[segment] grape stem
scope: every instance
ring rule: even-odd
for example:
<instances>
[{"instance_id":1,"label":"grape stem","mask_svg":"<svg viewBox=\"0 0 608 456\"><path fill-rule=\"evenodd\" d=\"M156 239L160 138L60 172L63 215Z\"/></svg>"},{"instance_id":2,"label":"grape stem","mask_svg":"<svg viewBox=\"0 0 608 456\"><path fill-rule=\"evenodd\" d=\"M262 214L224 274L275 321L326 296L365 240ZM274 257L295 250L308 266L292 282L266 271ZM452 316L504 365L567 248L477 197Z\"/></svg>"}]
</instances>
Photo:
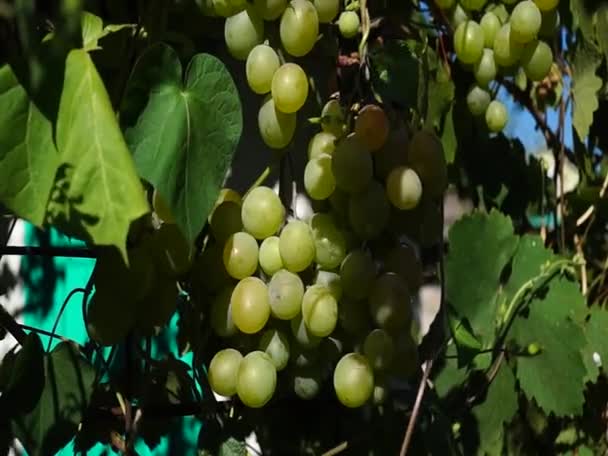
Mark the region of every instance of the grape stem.
<instances>
[{"instance_id":1,"label":"grape stem","mask_svg":"<svg viewBox=\"0 0 608 456\"><path fill-rule=\"evenodd\" d=\"M406 455L413 436L413 433L426 388L427 382L431 372L434 360L430 359L426 363L421 381L420 381L414 405L401 448L399 455L404 456Z\"/></svg>"}]
</instances>

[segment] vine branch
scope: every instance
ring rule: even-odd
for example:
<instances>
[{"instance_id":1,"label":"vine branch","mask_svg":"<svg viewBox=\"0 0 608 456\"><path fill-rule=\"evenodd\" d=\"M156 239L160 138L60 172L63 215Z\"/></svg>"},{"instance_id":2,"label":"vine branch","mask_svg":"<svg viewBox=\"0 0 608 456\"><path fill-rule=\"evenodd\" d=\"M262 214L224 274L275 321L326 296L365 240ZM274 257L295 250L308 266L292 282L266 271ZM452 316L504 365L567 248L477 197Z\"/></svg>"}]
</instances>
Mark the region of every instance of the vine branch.
<instances>
[{"instance_id":1,"label":"vine branch","mask_svg":"<svg viewBox=\"0 0 608 456\"><path fill-rule=\"evenodd\" d=\"M90 248L82 247L61 247L39 246L4 246L0 248L0 256L5 255L36 256L69 257L78 258L96 258L97 254L96 251Z\"/></svg>"}]
</instances>

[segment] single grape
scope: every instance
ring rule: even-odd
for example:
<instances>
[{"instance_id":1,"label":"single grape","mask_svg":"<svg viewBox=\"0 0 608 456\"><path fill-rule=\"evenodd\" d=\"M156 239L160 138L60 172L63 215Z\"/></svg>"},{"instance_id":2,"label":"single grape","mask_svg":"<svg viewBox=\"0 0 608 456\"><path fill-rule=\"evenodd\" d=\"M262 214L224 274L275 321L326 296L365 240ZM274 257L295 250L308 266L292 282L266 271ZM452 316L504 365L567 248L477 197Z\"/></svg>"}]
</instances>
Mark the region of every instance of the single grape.
<instances>
[{"instance_id":1,"label":"single grape","mask_svg":"<svg viewBox=\"0 0 608 456\"><path fill-rule=\"evenodd\" d=\"M244 10L247 5L246 0L212 0L211 2L213 11L216 15L227 18L236 14Z\"/></svg>"},{"instance_id":2,"label":"single grape","mask_svg":"<svg viewBox=\"0 0 608 456\"><path fill-rule=\"evenodd\" d=\"M395 273L388 272L383 274L376 279L370 292L369 298L370 310L376 324L387 331L398 331L410 324L411 320L410 293L404 280Z\"/></svg>"},{"instance_id":3,"label":"single grape","mask_svg":"<svg viewBox=\"0 0 608 456\"><path fill-rule=\"evenodd\" d=\"M355 134L351 134L338 143L332 157L332 169L336 182L336 187L349 193L355 193L360 192L368 186L372 178L373 170L373 166L371 154Z\"/></svg>"},{"instance_id":4,"label":"single grape","mask_svg":"<svg viewBox=\"0 0 608 456\"><path fill-rule=\"evenodd\" d=\"M248 277L243 279L236 285L232 294L230 304L232 311L232 318L237 328L242 332L248 334L253 334L258 332L264 327L270 316L270 307L268 289L265 283L257 277Z\"/></svg>"},{"instance_id":5,"label":"single grape","mask_svg":"<svg viewBox=\"0 0 608 456\"><path fill-rule=\"evenodd\" d=\"M508 114L506 108L503 103L494 99L488 106L485 115L486 122L488 129L492 132L499 132L503 130L507 123L508 119Z\"/></svg>"},{"instance_id":6,"label":"single grape","mask_svg":"<svg viewBox=\"0 0 608 456\"><path fill-rule=\"evenodd\" d=\"M338 302L342 298L342 288L340 275L338 273L319 269L316 272L313 281L313 285L318 285L325 286Z\"/></svg>"},{"instance_id":7,"label":"single grape","mask_svg":"<svg viewBox=\"0 0 608 456\"><path fill-rule=\"evenodd\" d=\"M336 299L332 294L329 289L321 285L313 285L308 287L304 294L302 304L302 314L304 322L311 334L318 337L325 337L332 333L336 326L338 315L338 307Z\"/></svg>"},{"instance_id":8,"label":"single grape","mask_svg":"<svg viewBox=\"0 0 608 456\"><path fill-rule=\"evenodd\" d=\"M374 386L374 374L369 362L364 356L356 353L350 353L343 356L337 364L334 371L333 380L334 388L339 401L344 405L351 408L360 407L368 401L372 394Z\"/></svg>"},{"instance_id":9,"label":"single grape","mask_svg":"<svg viewBox=\"0 0 608 456\"><path fill-rule=\"evenodd\" d=\"M285 113L280 111L275 107L275 103L271 96L267 96L264 101L258 113L258 128L265 144L272 149L281 149L286 147L291 141L295 132L297 118L295 113Z\"/></svg>"},{"instance_id":10,"label":"single grape","mask_svg":"<svg viewBox=\"0 0 608 456\"><path fill-rule=\"evenodd\" d=\"M215 207L210 217L209 223L211 232L216 240L220 243L224 243L232 235L242 230L243 228L241 217L241 205L232 201L225 201Z\"/></svg>"},{"instance_id":11,"label":"single grape","mask_svg":"<svg viewBox=\"0 0 608 456\"><path fill-rule=\"evenodd\" d=\"M300 346L306 349L317 347L321 343L322 338L314 335L308 328L301 314L298 315L290 321L292 333L295 339Z\"/></svg>"},{"instance_id":12,"label":"single grape","mask_svg":"<svg viewBox=\"0 0 608 456\"><path fill-rule=\"evenodd\" d=\"M541 10L541 17L542 15L541 26L539 32L539 36L546 39L552 39L555 35L560 23L560 18L559 13L557 9L551 9L553 10L545 11Z\"/></svg>"},{"instance_id":13,"label":"single grape","mask_svg":"<svg viewBox=\"0 0 608 456\"><path fill-rule=\"evenodd\" d=\"M486 0L460 0L460 4L465 10L472 11L478 11L482 10L486 3Z\"/></svg>"},{"instance_id":14,"label":"single grape","mask_svg":"<svg viewBox=\"0 0 608 456\"><path fill-rule=\"evenodd\" d=\"M339 301L338 312L338 319L341 328L349 334L357 337L358 339L364 335L369 330L370 324L370 317L368 303L364 300L356 300L345 296Z\"/></svg>"},{"instance_id":15,"label":"single grape","mask_svg":"<svg viewBox=\"0 0 608 456\"><path fill-rule=\"evenodd\" d=\"M350 224L353 230L358 237L365 240L373 239L379 236L387 225L390 214L390 208L386 193L383 187L379 182L372 180L366 189L361 193L351 195L349 202L349 218Z\"/></svg>"},{"instance_id":16,"label":"single grape","mask_svg":"<svg viewBox=\"0 0 608 456\"><path fill-rule=\"evenodd\" d=\"M447 166L443 149L441 142L437 136L433 133L425 130L420 130L414 134L410 143L408 152L409 166L416 172L422 183L423 193L430 198L437 198L441 196L447 187Z\"/></svg>"},{"instance_id":17,"label":"single grape","mask_svg":"<svg viewBox=\"0 0 608 456\"><path fill-rule=\"evenodd\" d=\"M281 230L279 246L281 257L286 269L293 272L300 272L308 268L312 263L315 257L315 245L313 236L309 226L304 222L297 220L292 220Z\"/></svg>"},{"instance_id":18,"label":"single grape","mask_svg":"<svg viewBox=\"0 0 608 456\"><path fill-rule=\"evenodd\" d=\"M532 0L525 0L518 3L513 10L510 17L511 31L511 39L519 43L525 44L535 39L540 29L542 18L540 10Z\"/></svg>"},{"instance_id":19,"label":"single grape","mask_svg":"<svg viewBox=\"0 0 608 456\"><path fill-rule=\"evenodd\" d=\"M487 108L491 100L491 94L487 91L476 85L473 85L469 91L466 99L469 110L473 116L480 116L485 114Z\"/></svg>"},{"instance_id":20,"label":"single grape","mask_svg":"<svg viewBox=\"0 0 608 456\"><path fill-rule=\"evenodd\" d=\"M342 282L344 294L354 299L362 299L368 296L372 284L376 274L376 268L371 256L363 251L358 249L350 252L345 258L340 267L340 274Z\"/></svg>"},{"instance_id":21,"label":"single grape","mask_svg":"<svg viewBox=\"0 0 608 456\"><path fill-rule=\"evenodd\" d=\"M292 63L285 63L275 72L272 81L271 92L276 108L282 112L287 113L295 113L303 106L307 98L309 89L308 80L305 72L298 64Z\"/></svg>"},{"instance_id":22,"label":"single grape","mask_svg":"<svg viewBox=\"0 0 608 456\"><path fill-rule=\"evenodd\" d=\"M268 285L269 301L272 314L274 317L283 320L289 320L295 318L301 311L302 300L304 293L304 286L302 280L298 275L283 269L275 273L272 277Z\"/></svg>"},{"instance_id":23,"label":"single grape","mask_svg":"<svg viewBox=\"0 0 608 456\"><path fill-rule=\"evenodd\" d=\"M210 318L211 326L216 334L221 337L229 337L233 336L237 333L237 329L232 318L232 310L230 305L232 293L235 287L231 285L223 289L212 301Z\"/></svg>"},{"instance_id":24,"label":"single grape","mask_svg":"<svg viewBox=\"0 0 608 456\"><path fill-rule=\"evenodd\" d=\"M175 223L175 219L167 203L160 193L156 188L153 193L152 205L154 211L161 220L165 223Z\"/></svg>"},{"instance_id":25,"label":"single grape","mask_svg":"<svg viewBox=\"0 0 608 456\"><path fill-rule=\"evenodd\" d=\"M512 39L511 24L506 22L499 30L496 35L493 48L495 62L502 67L509 67L517 63L521 55L523 49L522 45Z\"/></svg>"},{"instance_id":26,"label":"single grape","mask_svg":"<svg viewBox=\"0 0 608 456\"><path fill-rule=\"evenodd\" d=\"M323 379L322 370L319 365L312 365L310 366L295 368L292 374L293 388L296 395L301 399L306 400L310 400L317 396L322 387Z\"/></svg>"},{"instance_id":27,"label":"single grape","mask_svg":"<svg viewBox=\"0 0 608 456\"><path fill-rule=\"evenodd\" d=\"M256 271L258 262L258 255L259 251L257 242L250 234L243 232L237 232L229 237L226 242L224 247L223 256L224 267L230 276L236 279L242 279L251 275Z\"/></svg>"},{"instance_id":28,"label":"single grape","mask_svg":"<svg viewBox=\"0 0 608 456\"><path fill-rule=\"evenodd\" d=\"M406 283L409 289L416 290L421 286L423 277L422 265L413 248L408 245L400 245L391 249L386 256L384 260L384 270L387 272L393 272L399 275Z\"/></svg>"},{"instance_id":29,"label":"single grape","mask_svg":"<svg viewBox=\"0 0 608 456\"><path fill-rule=\"evenodd\" d=\"M391 131L384 146L373 155L375 173L380 179L385 180L389 173L396 167L406 165L409 145L409 134L406 125L400 125L399 127Z\"/></svg>"},{"instance_id":30,"label":"single grape","mask_svg":"<svg viewBox=\"0 0 608 456\"><path fill-rule=\"evenodd\" d=\"M360 20L358 14L354 11L345 11L340 14L338 25L340 33L343 37L348 39L353 38L358 34L360 25Z\"/></svg>"},{"instance_id":31,"label":"single grape","mask_svg":"<svg viewBox=\"0 0 608 456\"><path fill-rule=\"evenodd\" d=\"M556 9L559 3L559 0L534 0L535 3L539 10L543 12L551 11Z\"/></svg>"},{"instance_id":32,"label":"single grape","mask_svg":"<svg viewBox=\"0 0 608 456\"><path fill-rule=\"evenodd\" d=\"M387 179L386 184L386 193L391 204L401 210L406 210L415 208L418 204L422 196L422 184L416 172L410 168L403 165L392 170Z\"/></svg>"},{"instance_id":33,"label":"single grape","mask_svg":"<svg viewBox=\"0 0 608 456\"><path fill-rule=\"evenodd\" d=\"M315 245L315 261L321 268L332 269L338 267L346 256L346 242L343 233L335 224L333 219L330 215L322 213L316 213L309 221Z\"/></svg>"},{"instance_id":34,"label":"single grape","mask_svg":"<svg viewBox=\"0 0 608 456\"><path fill-rule=\"evenodd\" d=\"M335 143L336 137L331 133L322 131L315 134L311 139L308 145L307 153L309 161L323 154L332 155L335 149Z\"/></svg>"},{"instance_id":35,"label":"single grape","mask_svg":"<svg viewBox=\"0 0 608 456\"><path fill-rule=\"evenodd\" d=\"M320 154L306 164L304 171L304 186L307 193L313 200L323 200L329 197L335 190L336 184L332 169L332 157L326 154Z\"/></svg>"},{"instance_id":36,"label":"single grape","mask_svg":"<svg viewBox=\"0 0 608 456\"><path fill-rule=\"evenodd\" d=\"M273 48L265 44L259 44L252 49L247 58L246 65L246 76L249 86L255 93L263 95L271 91L272 78L281 65L277 54Z\"/></svg>"},{"instance_id":37,"label":"single grape","mask_svg":"<svg viewBox=\"0 0 608 456\"><path fill-rule=\"evenodd\" d=\"M359 112L355 120L354 132L359 138L362 143L371 151L375 151L383 147L387 140L389 132L389 121L383 109L376 105L371 104L363 107Z\"/></svg>"},{"instance_id":38,"label":"single grape","mask_svg":"<svg viewBox=\"0 0 608 456\"><path fill-rule=\"evenodd\" d=\"M262 42L264 38L264 22L255 9L250 6L242 11L226 19L224 27L224 38L229 52L235 59L242 60L246 60L250 52L254 47Z\"/></svg>"},{"instance_id":39,"label":"single grape","mask_svg":"<svg viewBox=\"0 0 608 456\"><path fill-rule=\"evenodd\" d=\"M527 44L523 52L521 59L521 64L527 77L533 81L541 81L549 74L553 61L553 54L550 46L546 43L542 41L534 41Z\"/></svg>"},{"instance_id":40,"label":"single grape","mask_svg":"<svg viewBox=\"0 0 608 456\"><path fill-rule=\"evenodd\" d=\"M487 87L491 81L495 79L497 72L496 63L494 57L494 51L491 49L484 49L481 59L473 65L473 73L478 85L485 88Z\"/></svg>"},{"instance_id":41,"label":"single grape","mask_svg":"<svg viewBox=\"0 0 608 456\"><path fill-rule=\"evenodd\" d=\"M454 34L454 49L459 60L466 64L472 64L476 62L481 58L484 46L484 33L479 24L471 20L467 20L458 26Z\"/></svg>"},{"instance_id":42,"label":"single grape","mask_svg":"<svg viewBox=\"0 0 608 456\"><path fill-rule=\"evenodd\" d=\"M392 337L383 329L375 329L367 335L364 341L363 348L363 353L374 370L381 371L388 369L392 362L395 350L395 349Z\"/></svg>"},{"instance_id":43,"label":"single grape","mask_svg":"<svg viewBox=\"0 0 608 456\"><path fill-rule=\"evenodd\" d=\"M321 126L323 131L332 134L336 138L340 138L344 132L345 126L345 116L339 101L335 99L330 99L324 106L321 113Z\"/></svg>"},{"instance_id":44,"label":"single grape","mask_svg":"<svg viewBox=\"0 0 608 456\"><path fill-rule=\"evenodd\" d=\"M258 239L262 239L274 235L279 229L285 218L285 209L279 197L271 187L259 186L250 191L246 196L242 205L241 214L243 225L246 231Z\"/></svg>"},{"instance_id":45,"label":"single grape","mask_svg":"<svg viewBox=\"0 0 608 456\"><path fill-rule=\"evenodd\" d=\"M224 202L229 201L236 203L240 206L242 202L242 198L240 194L236 191L232 189L228 188L222 188L219 193L218 197L214 205L214 209L215 208Z\"/></svg>"},{"instance_id":46,"label":"single grape","mask_svg":"<svg viewBox=\"0 0 608 456\"><path fill-rule=\"evenodd\" d=\"M253 351L245 356L241 362L238 370L237 377L236 391L240 400L248 407L255 408L263 407L272 397L276 388L277 376L277 372L271 358L265 353L261 351Z\"/></svg>"},{"instance_id":47,"label":"single grape","mask_svg":"<svg viewBox=\"0 0 608 456\"><path fill-rule=\"evenodd\" d=\"M212 359L209 365L208 372L208 379L211 389L217 394L229 397L234 395L237 390L237 377L243 358L240 352L232 348L227 348L217 352Z\"/></svg>"},{"instance_id":48,"label":"single grape","mask_svg":"<svg viewBox=\"0 0 608 456\"><path fill-rule=\"evenodd\" d=\"M448 18L451 25L453 29L457 29L462 23L466 22L469 18L468 14L461 5L457 3L455 7L451 11Z\"/></svg>"},{"instance_id":49,"label":"single grape","mask_svg":"<svg viewBox=\"0 0 608 456\"><path fill-rule=\"evenodd\" d=\"M301 57L309 53L314 46L317 39L319 28L319 21L316 8L309 0L291 0L289 4L283 13L280 24L280 38L284 48L291 55L295 57Z\"/></svg>"},{"instance_id":50,"label":"single grape","mask_svg":"<svg viewBox=\"0 0 608 456\"><path fill-rule=\"evenodd\" d=\"M258 349L267 354L271 359L277 371L281 371L286 367L289 360L290 350L290 345L287 336L280 331L275 329L266 330L261 337Z\"/></svg>"},{"instance_id":51,"label":"single grape","mask_svg":"<svg viewBox=\"0 0 608 456\"><path fill-rule=\"evenodd\" d=\"M480 25L483 31L484 35L484 44L486 48L493 48L493 46L496 34L501 27L501 23L498 17L494 13L490 11L485 13L482 17L480 21Z\"/></svg>"},{"instance_id":52,"label":"single grape","mask_svg":"<svg viewBox=\"0 0 608 456\"><path fill-rule=\"evenodd\" d=\"M261 268L267 276L271 276L284 267L279 252L279 240L278 236L270 236L262 242L259 248L259 264Z\"/></svg>"},{"instance_id":53,"label":"single grape","mask_svg":"<svg viewBox=\"0 0 608 456\"><path fill-rule=\"evenodd\" d=\"M317 11L319 23L330 23L337 17L340 7L340 0L313 0L313 3Z\"/></svg>"},{"instance_id":54,"label":"single grape","mask_svg":"<svg viewBox=\"0 0 608 456\"><path fill-rule=\"evenodd\" d=\"M287 6L287 0L253 0L254 6L262 18L267 21L273 21L281 16L285 10Z\"/></svg>"}]
</instances>

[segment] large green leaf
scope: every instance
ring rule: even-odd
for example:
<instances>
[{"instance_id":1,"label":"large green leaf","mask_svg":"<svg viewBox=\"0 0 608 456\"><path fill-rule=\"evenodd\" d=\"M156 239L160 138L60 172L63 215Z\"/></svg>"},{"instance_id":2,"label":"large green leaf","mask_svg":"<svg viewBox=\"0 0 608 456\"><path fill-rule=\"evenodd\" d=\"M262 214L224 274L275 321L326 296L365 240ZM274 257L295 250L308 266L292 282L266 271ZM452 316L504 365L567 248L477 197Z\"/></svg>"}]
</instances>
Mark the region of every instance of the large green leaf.
<instances>
[{"instance_id":1,"label":"large green leaf","mask_svg":"<svg viewBox=\"0 0 608 456\"><path fill-rule=\"evenodd\" d=\"M573 63L572 82L573 112L573 125L580 139L584 142L589 132L590 127L593 122L594 112L599 108L598 97L598 92L602 86L602 79L597 76L596 72L602 61L600 54L588 44L582 44L577 47Z\"/></svg>"},{"instance_id":2,"label":"large green leaf","mask_svg":"<svg viewBox=\"0 0 608 456\"><path fill-rule=\"evenodd\" d=\"M125 133L140 175L155 186L168 203L180 228L191 243L202 229L217 197L226 175L242 131L242 114L238 93L234 82L222 62L211 55L199 54L193 57L183 77L179 57L171 47L161 44L149 49L137 63L130 81L126 98L125 122L133 122L134 115L147 98L147 102L136 123Z\"/></svg>"},{"instance_id":3,"label":"large green leaf","mask_svg":"<svg viewBox=\"0 0 608 456\"><path fill-rule=\"evenodd\" d=\"M16 436L23 445L30 456L54 454L66 444L74 435L87 407L92 393L95 374L95 369L81 357L78 351L71 343L61 341L45 359L45 384L39 402L30 413L16 417L13 421L13 429Z\"/></svg>"},{"instance_id":4,"label":"large green leaf","mask_svg":"<svg viewBox=\"0 0 608 456\"><path fill-rule=\"evenodd\" d=\"M39 227L43 224L47 205L58 165L58 156L53 141L51 124L41 113L29 98L25 90L19 83L15 74L7 64L0 68L0 126L0 198L0 202L17 215L26 219Z\"/></svg>"},{"instance_id":5,"label":"large green leaf","mask_svg":"<svg viewBox=\"0 0 608 456\"><path fill-rule=\"evenodd\" d=\"M72 50L67 58L64 86L60 104L57 126L57 145L61 160L66 165L62 185L66 186L61 193L62 198L52 198L49 208L51 222L68 232L83 236L87 240L100 245L115 245L126 258L126 238L131 223L149 211L143 188L114 113L104 85L88 53L83 50Z\"/></svg>"},{"instance_id":6,"label":"large green leaf","mask_svg":"<svg viewBox=\"0 0 608 456\"><path fill-rule=\"evenodd\" d=\"M608 329L608 311L597 306L593 306L590 312L590 316L584 327L587 344L583 352L584 359L588 372L587 380L594 382L599 374L598 366L602 366L605 372L608 371L608 344L606 341L606 336Z\"/></svg>"}]
</instances>

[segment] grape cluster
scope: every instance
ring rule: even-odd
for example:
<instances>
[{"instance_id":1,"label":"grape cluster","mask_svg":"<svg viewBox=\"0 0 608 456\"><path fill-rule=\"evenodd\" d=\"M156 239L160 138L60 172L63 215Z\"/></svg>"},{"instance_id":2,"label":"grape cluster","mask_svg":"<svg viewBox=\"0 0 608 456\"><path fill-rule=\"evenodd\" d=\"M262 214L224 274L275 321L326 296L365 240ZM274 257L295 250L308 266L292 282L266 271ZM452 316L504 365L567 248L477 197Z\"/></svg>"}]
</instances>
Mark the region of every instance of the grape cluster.
<instances>
[{"instance_id":1,"label":"grape cluster","mask_svg":"<svg viewBox=\"0 0 608 456\"><path fill-rule=\"evenodd\" d=\"M471 113L476 116L484 116L488 129L493 132L500 132L505 126L508 119L506 107L499 100L493 100L490 91L491 83L500 75L507 77L523 72L526 78L534 82L543 80L550 72L553 61L553 53L549 44L542 39L552 39L559 24L559 15L557 11L558 0L503 0L504 5L493 5L486 7L486 0L462 0L457 4L452 0L437 0L438 7L448 12L452 25L455 29L453 37L453 47L457 57L463 66L473 74L476 82L470 89L467 95L467 103Z\"/></svg>"}]
</instances>

